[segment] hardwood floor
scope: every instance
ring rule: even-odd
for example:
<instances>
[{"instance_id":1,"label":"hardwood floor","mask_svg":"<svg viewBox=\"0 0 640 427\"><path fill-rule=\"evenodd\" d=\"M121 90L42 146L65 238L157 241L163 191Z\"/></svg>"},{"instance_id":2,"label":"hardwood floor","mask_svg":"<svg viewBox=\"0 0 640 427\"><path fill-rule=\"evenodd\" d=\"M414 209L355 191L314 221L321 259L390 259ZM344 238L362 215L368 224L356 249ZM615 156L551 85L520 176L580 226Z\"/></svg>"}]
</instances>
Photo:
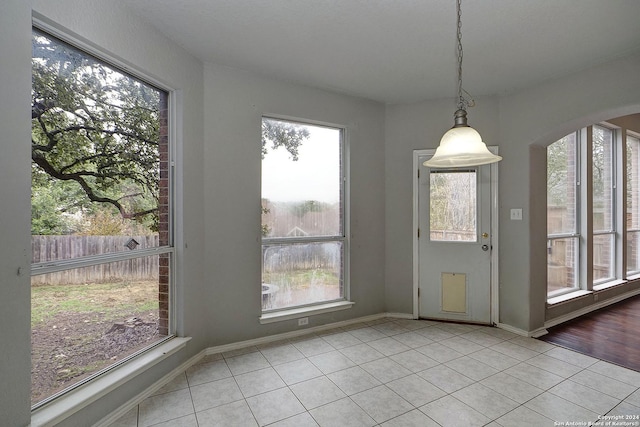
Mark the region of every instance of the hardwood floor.
<instances>
[{"instance_id":1,"label":"hardwood floor","mask_svg":"<svg viewBox=\"0 0 640 427\"><path fill-rule=\"evenodd\" d=\"M628 299L548 329L549 333L539 338L540 339L585 354L638 371L640 371L640 295Z\"/></svg>"}]
</instances>

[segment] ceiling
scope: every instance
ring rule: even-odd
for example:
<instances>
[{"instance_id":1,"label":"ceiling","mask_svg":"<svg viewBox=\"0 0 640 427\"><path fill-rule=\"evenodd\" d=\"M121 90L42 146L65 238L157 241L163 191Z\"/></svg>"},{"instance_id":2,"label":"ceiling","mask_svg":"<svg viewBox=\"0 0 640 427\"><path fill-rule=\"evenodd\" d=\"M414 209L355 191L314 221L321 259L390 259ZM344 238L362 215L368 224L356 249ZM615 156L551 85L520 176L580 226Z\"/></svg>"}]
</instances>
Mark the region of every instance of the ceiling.
<instances>
[{"instance_id":1,"label":"ceiling","mask_svg":"<svg viewBox=\"0 0 640 427\"><path fill-rule=\"evenodd\" d=\"M456 96L456 0L126 0L125 4L167 36L203 61L251 71L284 80L392 104ZM640 0L465 0L462 4L462 16L464 88L474 96L501 94L552 78L572 73L640 50Z\"/></svg>"}]
</instances>

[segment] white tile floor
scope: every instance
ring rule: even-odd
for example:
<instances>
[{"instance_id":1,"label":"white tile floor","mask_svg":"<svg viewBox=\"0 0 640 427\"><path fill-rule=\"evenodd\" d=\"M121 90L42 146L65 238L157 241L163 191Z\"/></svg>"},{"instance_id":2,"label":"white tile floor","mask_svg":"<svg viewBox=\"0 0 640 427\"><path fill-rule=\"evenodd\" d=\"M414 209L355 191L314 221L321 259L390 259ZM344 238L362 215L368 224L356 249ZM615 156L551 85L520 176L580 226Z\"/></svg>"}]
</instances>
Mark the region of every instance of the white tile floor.
<instances>
[{"instance_id":1,"label":"white tile floor","mask_svg":"<svg viewBox=\"0 0 640 427\"><path fill-rule=\"evenodd\" d=\"M385 319L253 348L208 356L178 376L115 423L110 427L170 426L174 427L245 426L310 426L446 426L550 426L581 422L585 425L610 416L630 416L608 419L640 426L640 372L630 370L533 339L524 338L497 328L408 320Z\"/></svg>"}]
</instances>

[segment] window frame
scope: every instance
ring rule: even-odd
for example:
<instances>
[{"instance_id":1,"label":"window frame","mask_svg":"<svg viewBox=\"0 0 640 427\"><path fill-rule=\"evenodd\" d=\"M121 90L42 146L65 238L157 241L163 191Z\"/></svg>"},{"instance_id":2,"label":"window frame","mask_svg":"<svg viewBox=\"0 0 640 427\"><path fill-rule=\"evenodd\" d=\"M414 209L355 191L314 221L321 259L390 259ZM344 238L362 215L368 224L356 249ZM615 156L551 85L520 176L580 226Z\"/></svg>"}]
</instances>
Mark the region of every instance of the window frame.
<instances>
[{"instance_id":1,"label":"window frame","mask_svg":"<svg viewBox=\"0 0 640 427\"><path fill-rule=\"evenodd\" d=\"M340 202L339 223L340 233L335 235L280 237L261 237L260 244L262 254L266 246L280 246L310 243L340 242L342 246L341 272L342 296L336 299L266 310L261 309L260 323L264 324L298 318L307 315L317 314L350 308L354 304L350 300L350 213L349 168L349 152L348 133L345 126L318 121L295 118L288 116L271 115L263 114L260 123L264 120L275 120L305 126L309 126L332 129L339 132L340 148L339 152L340 160L339 178L340 182ZM264 255L261 255L261 278L263 273Z\"/></svg>"},{"instance_id":2,"label":"window frame","mask_svg":"<svg viewBox=\"0 0 640 427\"><path fill-rule=\"evenodd\" d=\"M629 189L626 184L626 179L622 183L624 190L624 194L621 198L625 201L624 209L622 209L623 223L624 228L621 232L624 237L624 250L626 251L624 269L627 279L640 277L640 254L637 255L637 262L638 268L635 270L629 270L628 261L630 234L640 235L640 225L636 227L628 227L627 216L628 207L627 202ZM625 169L625 177L629 175L630 172L627 167L628 160L627 157L627 147L629 143L629 139L633 139L636 141L637 149L639 153L638 157L640 160L640 133L634 132L627 130L625 135L623 137L624 150L621 149L625 156L623 160ZM640 164L637 165L638 173L636 188L638 194L638 198L640 201ZM638 225L640 222L640 206L637 206L638 214ZM636 202L640 204L637 200Z\"/></svg>"},{"instance_id":3,"label":"window frame","mask_svg":"<svg viewBox=\"0 0 640 427\"><path fill-rule=\"evenodd\" d=\"M130 371L129 365L143 364L151 366L184 346L188 339L175 339L177 330L176 283L178 260L178 252L176 248L177 213L176 178L177 153L176 146L176 104L175 91L142 70L113 56L96 45L72 35L49 22L46 18L34 13L32 20L32 30L65 44L117 71L140 81L164 93L166 100L167 115L166 119L167 129L167 202L167 244L150 248L141 248L134 251L108 253L46 262L30 263L30 277L51 273L146 257L167 255L169 272L168 283L168 302L167 335L151 344L72 384L58 392L34 404L31 409L34 414L41 415L57 409L59 398L69 395L73 400L77 399L76 395L86 388L94 388L92 384L99 382L110 383L109 376L112 372L119 376L121 371Z\"/></svg>"},{"instance_id":4,"label":"window frame","mask_svg":"<svg viewBox=\"0 0 640 427\"><path fill-rule=\"evenodd\" d=\"M591 249L594 259L595 255L596 236L609 236L611 251L608 262L609 262L611 274L607 277L599 279L592 279L592 287L608 283L619 277L616 266L619 254L617 249L618 243L617 230L620 228L617 220L618 202L618 198L616 193L617 185L616 179L618 172L617 143L616 132L614 128L601 123L588 126L587 133L591 140L591 156L593 159L593 152L594 128L599 128L609 132L611 136L611 145L609 155L611 162L610 166L611 170L611 181L605 184L610 185L610 188L604 190L603 195L605 198L607 193L610 199L611 211L609 214L611 216L610 223L610 227L599 230L595 230L595 223L592 231L592 244ZM590 217L593 218L594 210L593 202L591 205L592 212ZM592 267L595 268L595 262L592 262ZM606 160L606 156L603 151L604 160Z\"/></svg>"},{"instance_id":5,"label":"window frame","mask_svg":"<svg viewBox=\"0 0 640 427\"><path fill-rule=\"evenodd\" d=\"M556 304L586 293L595 292L625 283L631 277L640 272L626 272L628 235L625 216L627 211L626 192L626 176L627 172L626 157L626 136L621 128L605 121L587 126L576 131L576 196L577 204L575 213L576 233L547 233L547 246L551 240L566 238L578 238L578 250L577 286L550 292L547 290L547 304ZM593 141L594 127L599 127L611 132L611 182L607 184L612 187L608 189L611 200L611 221L609 229L594 230ZM611 277L594 280L594 240L599 236L610 236L611 242L610 264L611 268ZM628 135L638 138L636 134L626 131ZM640 233L640 229L631 231Z\"/></svg>"},{"instance_id":6,"label":"window frame","mask_svg":"<svg viewBox=\"0 0 640 427\"><path fill-rule=\"evenodd\" d=\"M583 199L581 190L582 186L582 181L581 172L583 163L581 153L582 142L584 138L583 132L575 131L575 146L573 152L575 158L573 175L574 179L574 227L572 232L547 233L547 251L550 251L552 240L571 239L576 240L575 249L574 261L576 276L573 286L562 288L548 293L548 281L547 284L547 298L553 298L558 297L580 290L581 286L581 262L583 250L581 242L582 240L582 203Z\"/></svg>"}]
</instances>

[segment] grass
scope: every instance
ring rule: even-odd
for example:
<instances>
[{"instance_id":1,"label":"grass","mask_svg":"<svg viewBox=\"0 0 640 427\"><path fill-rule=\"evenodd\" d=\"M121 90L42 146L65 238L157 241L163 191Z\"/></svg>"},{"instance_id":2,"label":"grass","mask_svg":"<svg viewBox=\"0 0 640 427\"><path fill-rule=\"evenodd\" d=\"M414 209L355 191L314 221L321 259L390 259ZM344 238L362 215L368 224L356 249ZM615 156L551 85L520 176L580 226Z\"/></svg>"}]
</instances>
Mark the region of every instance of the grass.
<instances>
[{"instance_id":1,"label":"grass","mask_svg":"<svg viewBox=\"0 0 640 427\"><path fill-rule=\"evenodd\" d=\"M312 286L335 286L339 285L339 277L331 269L299 269L301 270L283 271L279 272L263 273L263 282L265 283L294 288L308 288Z\"/></svg>"},{"instance_id":2,"label":"grass","mask_svg":"<svg viewBox=\"0 0 640 427\"><path fill-rule=\"evenodd\" d=\"M158 309L158 284L154 281L139 281L137 282L119 282L95 284L67 285L50 285L32 286L31 291L31 326L33 327L46 322L57 315L64 313L97 313L109 316L124 312L141 312Z\"/></svg>"}]
</instances>

